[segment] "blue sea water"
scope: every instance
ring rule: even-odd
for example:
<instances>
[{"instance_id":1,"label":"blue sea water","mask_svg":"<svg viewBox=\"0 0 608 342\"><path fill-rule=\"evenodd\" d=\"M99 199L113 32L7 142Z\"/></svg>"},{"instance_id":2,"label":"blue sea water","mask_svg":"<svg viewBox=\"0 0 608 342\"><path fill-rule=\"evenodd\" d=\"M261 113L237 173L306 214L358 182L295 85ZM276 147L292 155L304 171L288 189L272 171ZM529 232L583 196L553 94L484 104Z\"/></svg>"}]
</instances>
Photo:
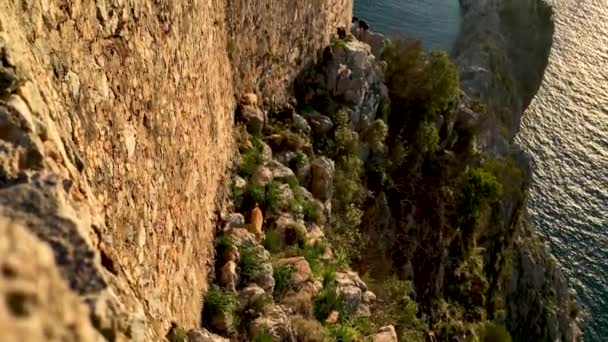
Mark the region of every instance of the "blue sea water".
<instances>
[{"instance_id":1,"label":"blue sea water","mask_svg":"<svg viewBox=\"0 0 608 342\"><path fill-rule=\"evenodd\" d=\"M554 7L556 28L553 46L541 88L524 115L517 140L531 156L535 164L534 177L530 191L529 209L532 219L540 234L544 237L551 252L556 258L590 316L585 329L584 341L589 342L608 342L608 20L608 0L548 0ZM460 19L459 0L355 0L354 14L368 21L372 30L387 34L402 33L422 40L428 48L450 51L459 31Z\"/></svg>"},{"instance_id":2,"label":"blue sea water","mask_svg":"<svg viewBox=\"0 0 608 342\"><path fill-rule=\"evenodd\" d=\"M422 40L427 48L451 51L460 29L460 9L459 0L354 0L354 15L365 19L368 23L371 30L389 35L394 34L404 34Z\"/></svg>"}]
</instances>

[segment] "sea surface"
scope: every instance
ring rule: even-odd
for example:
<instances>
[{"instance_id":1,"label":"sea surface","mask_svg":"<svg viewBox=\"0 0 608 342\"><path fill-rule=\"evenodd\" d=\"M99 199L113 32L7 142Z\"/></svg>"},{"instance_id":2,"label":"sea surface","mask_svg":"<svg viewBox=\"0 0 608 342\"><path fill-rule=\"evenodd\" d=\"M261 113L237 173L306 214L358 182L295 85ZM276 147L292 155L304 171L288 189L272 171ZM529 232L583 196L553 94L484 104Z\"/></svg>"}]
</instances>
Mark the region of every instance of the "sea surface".
<instances>
[{"instance_id":1,"label":"sea surface","mask_svg":"<svg viewBox=\"0 0 608 342\"><path fill-rule=\"evenodd\" d=\"M532 157L535 165L534 178L530 191L529 210L536 227L541 234L591 316L585 330L585 342L608 342L608 0L560 0L550 2L554 5L556 28L553 46L541 88L523 117L521 131L516 139ZM366 18L372 30L384 33L401 32L422 39L428 47L450 50L459 31L458 0L355 0L355 15Z\"/></svg>"},{"instance_id":2,"label":"sea surface","mask_svg":"<svg viewBox=\"0 0 608 342\"><path fill-rule=\"evenodd\" d=\"M608 341L608 20L608 0L560 0L552 2L555 13L556 29L553 46L540 90L524 115L521 131L517 140L533 157L535 169L529 204L529 209L536 226L546 239L552 253L557 259L581 300L591 315L585 334L585 341Z\"/></svg>"},{"instance_id":3,"label":"sea surface","mask_svg":"<svg viewBox=\"0 0 608 342\"><path fill-rule=\"evenodd\" d=\"M395 34L405 34L410 37L422 40L427 48L451 51L460 29L460 8L458 0L354 0L354 15L364 19L369 25L371 30L388 35Z\"/></svg>"}]
</instances>

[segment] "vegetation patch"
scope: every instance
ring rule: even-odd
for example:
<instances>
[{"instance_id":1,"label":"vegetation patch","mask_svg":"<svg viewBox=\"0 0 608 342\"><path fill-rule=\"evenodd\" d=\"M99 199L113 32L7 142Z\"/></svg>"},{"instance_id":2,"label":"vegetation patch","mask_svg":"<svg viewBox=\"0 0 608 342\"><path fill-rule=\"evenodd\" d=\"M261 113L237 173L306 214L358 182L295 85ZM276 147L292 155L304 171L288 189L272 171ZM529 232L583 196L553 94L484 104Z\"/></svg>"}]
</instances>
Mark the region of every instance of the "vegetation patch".
<instances>
[{"instance_id":1,"label":"vegetation patch","mask_svg":"<svg viewBox=\"0 0 608 342\"><path fill-rule=\"evenodd\" d=\"M292 286L291 282L292 276L294 269L292 265L285 265L283 266L275 267L273 270L273 276L275 280L274 294L279 298L283 296Z\"/></svg>"},{"instance_id":2,"label":"vegetation patch","mask_svg":"<svg viewBox=\"0 0 608 342\"><path fill-rule=\"evenodd\" d=\"M284 246L283 239L280 233L273 229L265 232L265 236L262 244L266 250L274 254L280 252Z\"/></svg>"},{"instance_id":3,"label":"vegetation patch","mask_svg":"<svg viewBox=\"0 0 608 342\"><path fill-rule=\"evenodd\" d=\"M240 169L238 173L243 178L247 179L254 174L258 166L263 164L263 146L261 140L254 136L251 140L251 146L246 152L242 154L241 159L241 164Z\"/></svg>"},{"instance_id":4,"label":"vegetation patch","mask_svg":"<svg viewBox=\"0 0 608 342\"><path fill-rule=\"evenodd\" d=\"M345 311L343 307L343 302L341 296L339 295L335 286L331 286L323 289L314 297L313 301L314 315L316 319L323 322L328 318L329 314L333 311L338 311L340 320L347 319L343 316Z\"/></svg>"},{"instance_id":5,"label":"vegetation patch","mask_svg":"<svg viewBox=\"0 0 608 342\"><path fill-rule=\"evenodd\" d=\"M204 298L203 303L203 320L209 324L212 322L213 318L222 313L226 317L235 318L238 305L238 299L235 292L221 289L215 286L209 288L209 289Z\"/></svg>"},{"instance_id":6,"label":"vegetation patch","mask_svg":"<svg viewBox=\"0 0 608 342\"><path fill-rule=\"evenodd\" d=\"M254 281L258 278L263 269L262 267L263 261L260 257L258 251L254 247L245 245L240 247L240 260L239 264L240 268L240 274L242 281L242 283L246 283Z\"/></svg>"}]
</instances>

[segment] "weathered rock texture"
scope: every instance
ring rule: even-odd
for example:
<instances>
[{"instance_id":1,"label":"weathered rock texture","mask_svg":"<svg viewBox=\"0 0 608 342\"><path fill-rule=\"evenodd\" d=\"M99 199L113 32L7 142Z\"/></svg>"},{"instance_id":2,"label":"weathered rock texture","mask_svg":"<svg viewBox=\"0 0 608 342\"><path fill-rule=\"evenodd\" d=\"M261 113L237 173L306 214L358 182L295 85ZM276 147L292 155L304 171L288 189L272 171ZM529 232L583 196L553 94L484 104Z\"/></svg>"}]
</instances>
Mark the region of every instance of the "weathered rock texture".
<instances>
[{"instance_id":1,"label":"weathered rock texture","mask_svg":"<svg viewBox=\"0 0 608 342\"><path fill-rule=\"evenodd\" d=\"M3 238L0 241L0 298L0 325L3 341L95 341L97 334L88 319L87 308L75 294L70 291L67 283L57 271L52 250L36 237L22 223L0 218L0 233Z\"/></svg>"},{"instance_id":2,"label":"weathered rock texture","mask_svg":"<svg viewBox=\"0 0 608 342\"><path fill-rule=\"evenodd\" d=\"M489 109L481 120L480 137L479 143L482 149L497 154L504 154L509 148L510 143L519 129L521 116L540 86L550 51L554 27L551 17L551 8L542 1L461 0L463 15L461 32L455 44L453 55L460 72L462 89L471 98L480 100Z\"/></svg>"},{"instance_id":3,"label":"weathered rock texture","mask_svg":"<svg viewBox=\"0 0 608 342\"><path fill-rule=\"evenodd\" d=\"M313 64L320 55L322 48L328 45L331 36L335 34L337 27L350 27L353 0L321 0L301 1L279 0L236 0L226 2L227 27L229 34L227 49L234 66L235 88L241 92L247 92L259 89L263 96L276 103L284 101L290 92L293 80L304 67Z\"/></svg>"},{"instance_id":4,"label":"weathered rock texture","mask_svg":"<svg viewBox=\"0 0 608 342\"><path fill-rule=\"evenodd\" d=\"M87 297L98 327L107 337L151 341L165 334L171 319L192 327L200 321L200 298L207 285L207 265L213 233L216 203L222 198L223 180L233 153L232 114L235 109L233 90L245 88L265 94L287 88L299 70L316 57L314 52L327 43L336 26L349 22L352 0L300 2L201 1L194 2L161 0L152 2L110 0L84 1L6 1L0 3L0 68L8 70L17 79L2 83L0 106L12 101L12 108L2 123L1 176L3 215L12 220L26 220L22 225L51 246L61 273L74 291ZM71 219L44 195L45 183L39 186L31 176L41 169L53 179L51 186L62 188L66 208L72 208ZM269 53L283 61L275 66L268 66Z\"/></svg>"}]
</instances>

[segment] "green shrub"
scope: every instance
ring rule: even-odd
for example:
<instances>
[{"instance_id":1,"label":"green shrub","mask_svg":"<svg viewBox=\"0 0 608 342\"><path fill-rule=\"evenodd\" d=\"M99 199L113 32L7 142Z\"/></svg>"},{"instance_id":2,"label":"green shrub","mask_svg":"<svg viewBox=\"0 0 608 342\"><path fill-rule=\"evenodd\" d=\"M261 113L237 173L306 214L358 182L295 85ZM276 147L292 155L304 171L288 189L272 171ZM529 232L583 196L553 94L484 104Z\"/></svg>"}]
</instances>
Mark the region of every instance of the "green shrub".
<instances>
[{"instance_id":1,"label":"green shrub","mask_svg":"<svg viewBox=\"0 0 608 342\"><path fill-rule=\"evenodd\" d=\"M431 118L433 118L437 115L449 111L450 107L458 99L460 91L459 84L459 74L454 64L450 59L448 53L441 51L432 51L428 57L428 61L425 68L422 81L418 90L422 92L419 97L427 100L426 106Z\"/></svg>"},{"instance_id":2,"label":"green shrub","mask_svg":"<svg viewBox=\"0 0 608 342\"><path fill-rule=\"evenodd\" d=\"M283 244L283 239L280 233L275 230L269 230L265 232L265 237L262 243L265 249L274 254L280 252L283 247L284 243Z\"/></svg>"},{"instance_id":3,"label":"green shrub","mask_svg":"<svg viewBox=\"0 0 608 342\"><path fill-rule=\"evenodd\" d=\"M235 293L231 291L227 290L223 290L216 287L211 287L208 291L204 298L203 307L203 311L206 317L210 318L221 312L232 314L236 311L238 301Z\"/></svg>"},{"instance_id":4,"label":"green shrub","mask_svg":"<svg viewBox=\"0 0 608 342\"><path fill-rule=\"evenodd\" d=\"M250 184L247 185L247 192L249 196L254 203L259 203L261 204L265 202L265 189L261 187L258 187L250 183Z\"/></svg>"},{"instance_id":5,"label":"green shrub","mask_svg":"<svg viewBox=\"0 0 608 342\"><path fill-rule=\"evenodd\" d=\"M342 39L337 39L333 41L330 46L332 47L330 48L340 48L345 47L346 43L346 41Z\"/></svg>"},{"instance_id":6,"label":"green shrub","mask_svg":"<svg viewBox=\"0 0 608 342\"><path fill-rule=\"evenodd\" d=\"M225 250L234 246L234 241L229 235L223 234L215 238L215 248L218 250Z\"/></svg>"},{"instance_id":7,"label":"green shrub","mask_svg":"<svg viewBox=\"0 0 608 342\"><path fill-rule=\"evenodd\" d=\"M349 125L341 125L336 129L335 134L335 140L338 153L349 155L358 155L359 151L359 136L357 132L351 129Z\"/></svg>"},{"instance_id":8,"label":"green shrub","mask_svg":"<svg viewBox=\"0 0 608 342\"><path fill-rule=\"evenodd\" d=\"M311 222L318 224L320 224L320 220L321 216L318 210L318 208L315 204L315 202L307 200L302 201L302 207L305 220Z\"/></svg>"},{"instance_id":9,"label":"green shrub","mask_svg":"<svg viewBox=\"0 0 608 342\"><path fill-rule=\"evenodd\" d=\"M480 342L511 342L512 339L509 333L504 326L488 322L482 326L482 327L478 333Z\"/></svg>"},{"instance_id":10,"label":"green shrub","mask_svg":"<svg viewBox=\"0 0 608 342\"><path fill-rule=\"evenodd\" d=\"M241 166L239 172L238 172L241 177L247 178L254 174L256 170L259 165L263 164L263 154L262 156L263 147L262 142L257 137L253 137L251 140L252 145L246 152L241 155Z\"/></svg>"},{"instance_id":11,"label":"green shrub","mask_svg":"<svg viewBox=\"0 0 608 342\"><path fill-rule=\"evenodd\" d=\"M494 175L501 185L504 193L513 196L522 196L522 187L524 180L524 173L518 164L511 158L505 158L503 159L490 159L483 164L483 169Z\"/></svg>"},{"instance_id":12,"label":"green shrub","mask_svg":"<svg viewBox=\"0 0 608 342\"><path fill-rule=\"evenodd\" d=\"M382 150L384 147L385 140L388 134L388 127L384 121L379 119L375 119L372 123L366 130L363 136L363 140L369 143L371 148L375 150Z\"/></svg>"},{"instance_id":13,"label":"green shrub","mask_svg":"<svg viewBox=\"0 0 608 342\"><path fill-rule=\"evenodd\" d=\"M329 326L330 336L337 342L352 342L359 341L361 337L360 332L356 328L351 326L347 324L334 324Z\"/></svg>"},{"instance_id":14,"label":"green shrub","mask_svg":"<svg viewBox=\"0 0 608 342\"><path fill-rule=\"evenodd\" d=\"M262 261L258 253L254 247L245 245L240 247L240 273L241 277L245 283L251 281L255 281L259 276L262 269Z\"/></svg>"},{"instance_id":15,"label":"green shrub","mask_svg":"<svg viewBox=\"0 0 608 342\"><path fill-rule=\"evenodd\" d=\"M273 181L266 185L264 203L267 210L269 210L273 213L278 213L280 208L280 190L281 182Z\"/></svg>"},{"instance_id":16,"label":"green shrub","mask_svg":"<svg viewBox=\"0 0 608 342\"><path fill-rule=\"evenodd\" d=\"M439 141L439 137L437 129L435 123L431 122L422 122L416 131L415 142L415 146L417 151L421 154L432 153L436 151L438 147Z\"/></svg>"},{"instance_id":17,"label":"green shrub","mask_svg":"<svg viewBox=\"0 0 608 342\"><path fill-rule=\"evenodd\" d=\"M264 294L259 296L251 303L250 307L253 311L254 312L258 314L263 313L266 307L272 303L272 297L267 294Z\"/></svg>"},{"instance_id":18,"label":"green shrub","mask_svg":"<svg viewBox=\"0 0 608 342\"><path fill-rule=\"evenodd\" d=\"M465 220L475 222L479 219L481 205L485 202L494 202L499 198L502 192L502 187L494 175L483 169L479 168L469 168L464 172L463 201L461 207L461 214Z\"/></svg>"},{"instance_id":19,"label":"green shrub","mask_svg":"<svg viewBox=\"0 0 608 342\"><path fill-rule=\"evenodd\" d=\"M395 325L396 331L400 341L424 342L426 326L422 320L418 317L418 308L417 303L409 297L413 286L412 281L404 281L395 276L390 276L379 279L370 278L364 276L364 280L368 285L371 291L377 295L377 300L375 303L375 310L370 318L376 326L383 326L389 324Z\"/></svg>"},{"instance_id":20,"label":"green shrub","mask_svg":"<svg viewBox=\"0 0 608 342\"><path fill-rule=\"evenodd\" d=\"M299 151L297 151L295 156L294 159L295 163L297 167L300 167L304 165L307 159L307 157L303 152Z\"/></svg>"},{"instance_id":21,"label":"green shrub","mask_svg":"<svg viewBox=\"0 0 608 342\"><path fill-rule=\"evenodd\" d=\"M343 302L341 297L338 293L336 287L331 286L323 289L313 298L313 302L314 314L315 318L320 321L325 321L331 312L335 310L340 313L340 319L342 320L346 318L343 314Z\"/></svg>"},{"instance_id":22,"label":"green shrub","mask_svg":"<svg viewBox=\"0 0 608 342\"><path fill-rule=\"evenodd\" d=\"M285 293L285 292L291 288L291 278L294 270L292 265L286 265L282 266L276 267L273 270L273 275L275 282L274 292L277 297L282 297Z\"/></svg>"},{"instance_id":23,"label":"green shrub","mask_svg":"<svg viewBox=\"0 0 608 342\"><path fill-rule=\"evenodd\" d=\"M254 335L252 339L252 342L274 342L274 337L272 333L265 329L264 329Z\"/></svg>"},{"instance_id":24,"label":"green shrub","mask_svg":"<svg viewBox=\"0 0 608 342\"><path fill-rule=\"evenodd\" d=\"M322 275L322 279L323 287L330 287L335 286L336 282L336 268L330 265L324 267Z\"/></svg>"}]
</instances>

